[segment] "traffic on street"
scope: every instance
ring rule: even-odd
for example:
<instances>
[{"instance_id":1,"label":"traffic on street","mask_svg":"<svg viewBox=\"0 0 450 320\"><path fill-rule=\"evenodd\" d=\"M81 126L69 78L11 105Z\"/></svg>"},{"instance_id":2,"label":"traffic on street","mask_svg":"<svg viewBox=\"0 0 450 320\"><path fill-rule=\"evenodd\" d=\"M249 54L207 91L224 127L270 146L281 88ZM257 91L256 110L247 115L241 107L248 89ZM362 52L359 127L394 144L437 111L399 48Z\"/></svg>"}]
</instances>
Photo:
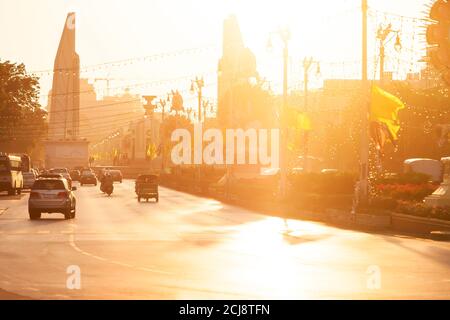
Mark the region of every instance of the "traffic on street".
<instances>
[{"instance_id":1,"label":"traffic on street","mask_svg":"<svg viewBox=\"0 0 450 320\"><path fill-rule=\"evenodd\" d=\"M28 214L29 193L14 195L0 194L0 294L36 299L310 299L450 299L450 244L412 237L343 230L318 223L272 217L212 200L160 187L160 202L137 202L134 180L124 180L122 184L116 182L114 193L109 197L93 186L80 187L76 182L77 216L72 220L65 220L63 215L42 214L41 220L30 220ZM80 276L77 289L71 287L73 275Z\"/></svg>"}]
</instances>

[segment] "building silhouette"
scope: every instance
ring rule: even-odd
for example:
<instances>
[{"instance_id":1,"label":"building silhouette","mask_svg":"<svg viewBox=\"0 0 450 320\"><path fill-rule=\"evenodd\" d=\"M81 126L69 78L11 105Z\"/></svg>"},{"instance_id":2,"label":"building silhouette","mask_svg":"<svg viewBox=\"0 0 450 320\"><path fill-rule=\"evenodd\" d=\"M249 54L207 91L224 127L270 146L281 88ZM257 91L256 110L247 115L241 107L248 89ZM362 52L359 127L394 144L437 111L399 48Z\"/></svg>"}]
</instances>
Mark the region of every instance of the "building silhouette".
<instances>
[{"instance_id":1,"label":"building silhouette","mask_svg":"<svg viewBox=\"0 0 450 320\"><path fill-rule=\"evenodd\" d=\"M236 17L233 14L224 20L223 31L223 49L222 56L219 62L218 71L218 121L224 125L233 123L233 119L239 118L239 108L233 108L233 89L239 85L244 83L248 83L250 78L257 77L256 59L254 54L245 46L239 25Z\"/></svg>"},{"instance_id":2,"label":"building silhouette","mask_svg":"<svg viewBox=\"0 0 450 320\"><path fill-rule=\"evenodd\" d=\"M49 140L76 140L79 136L79 110L80 100L79 96L80 72L80 61L79 56L76 52L76 40L75 13L69 13L67 17L56 56L54 66L53 82L50 100L49 119L49 131L48 136Z\"/></svg>"}]
</instances>

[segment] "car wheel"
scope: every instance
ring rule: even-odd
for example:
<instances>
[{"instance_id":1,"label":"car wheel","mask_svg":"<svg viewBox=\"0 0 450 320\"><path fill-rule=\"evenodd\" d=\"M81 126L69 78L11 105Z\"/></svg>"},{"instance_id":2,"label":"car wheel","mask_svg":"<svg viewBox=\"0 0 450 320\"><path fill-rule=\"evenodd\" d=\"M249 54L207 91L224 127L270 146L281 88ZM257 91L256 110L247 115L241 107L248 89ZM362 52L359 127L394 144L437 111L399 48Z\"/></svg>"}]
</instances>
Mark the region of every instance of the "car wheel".
<instances>
[{"instance_id":1,"label":"car wheel","mask_svg":"<svg viewBox=\"0 0 450 320\"><path fill-rule=\"evenodd\" d=\"M33 210L29 212L30 221L31 220L37 220L41 218L41 213Z\"/></svg>"},{"instance_id":2,"label":"car wheel","mask_svg":"<svg viewBox=\"0 0 450 320\"><path fill-rule=\"evenodd\" d=\"M138 202L141 202L141 197L138 197Z\"/></svg>"},{"instance_id":3,"label":"car wheel","mask_svg":"<svg viewBox=\"0 0 450 320\"><path fill-rule=\"evenodd\" d=\"M17 195L21 195L22 191L22 189L17 189Z\"/></svg>"},{"instance_id":4,"label":"car wheel","mask_svg":"<svg viewBox=\"0 0 450 320\"><path fill-rule=\"evenodd\" d=\"M70 220L72 216L72 212L71 208L66 209L64 212L63 212L65 220Z\"/></svg>"}]
</instances>

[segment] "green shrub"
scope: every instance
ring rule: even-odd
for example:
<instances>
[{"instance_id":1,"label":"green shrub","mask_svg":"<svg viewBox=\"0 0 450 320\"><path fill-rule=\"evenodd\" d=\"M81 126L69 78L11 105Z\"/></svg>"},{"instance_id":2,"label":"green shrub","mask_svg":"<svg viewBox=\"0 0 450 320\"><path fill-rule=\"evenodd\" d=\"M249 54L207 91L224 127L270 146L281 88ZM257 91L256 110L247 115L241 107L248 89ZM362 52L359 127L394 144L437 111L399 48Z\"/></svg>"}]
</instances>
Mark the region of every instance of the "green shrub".
<instances>
[{"instance_id":1,"label":"green shrub","mask_svg":"<svg viewBox=\"0 0 450 320\"><path fill-rule=\"evenodd\" d=\"M292 187L291 189L294 197L300 193L327 194L325 195L336 194L353 194L356 182L356 178L353 174L345 173L300 173L289 176L289 179Z\"/></svg>"},{"instance_id":2,"label":"green shrub","mask_svg":"<svg viewBox=\"0 0 450 320\"><path fill-rule=\"evenodd\" d=\"M433 208L428 206L423 203L416 203L406 202L402 201L404 202L399 202L396 212L414 216L426 218L430 218L439 219L443 220L450 221L450 207L437 207Z\"/></svg>"},{"instance_id":3,"label":"green shrub","mask_svg":"<svg viewBox=\"0 0 450 320\"><path fill-rule=\"evenodd\" d=\"M410 173L402 173L388 176L379 178L372 182L376 185L380 184L384 185L391 184L414 184L412 185L421 184L425 184L429 182L430 180L430 176L426 174L420 173L408 172Z\"/></svg>"},{"instance_id":4,"label":"green shrub","mask_svg":"<svg viewBox=\"0 0 450 320\"><path fill-rule=\"evenodd\" d=\"M297 207L306 210L317 210L319 211L332 208L333 209L337 209L350 210L352 206L353 200L353 196L344 194L340 195L329 195L319 194L303 193L299 193L295 197L290 199L291 203Z\"/></svg>"}]
</instances>

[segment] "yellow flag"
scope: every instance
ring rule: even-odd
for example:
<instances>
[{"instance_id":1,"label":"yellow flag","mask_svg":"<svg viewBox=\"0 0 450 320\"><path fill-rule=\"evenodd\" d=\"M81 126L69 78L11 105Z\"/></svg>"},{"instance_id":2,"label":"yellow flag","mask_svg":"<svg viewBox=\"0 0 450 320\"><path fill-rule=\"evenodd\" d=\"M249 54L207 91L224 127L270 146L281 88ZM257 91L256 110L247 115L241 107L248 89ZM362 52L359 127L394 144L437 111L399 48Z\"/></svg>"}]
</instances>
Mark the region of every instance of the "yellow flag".
<instances>
[{"instance_id":1,"label":"yellow flag","mask_svg":"<svg viewBox=\"0 0 450 320\"><path fill-rule=\"evenodd\" d=\"M397 140L400 127L398 116L399 110L404 109L405 105L399 98L383 90L379 87L374 85L372 88L371 101L371 109L370 120L380 122L385 124L391 135L393 140Z\"/></svg>"},{"instance_id":2,"label":"yellow flag","mask_svg":"<svg viewBox=\"0 0 450 320\"><path fill-rule=\"evenodd\" d=\"M297 117L297 129L299 129L305 131L311 131L312 129L311 119L309 117L306 113L299 113Z\"/></svg>"},{"instance_id":3,"label":"yellow flag","mask_svg":"<svg viewBox=\"0 0 450 320\"><path fill-rule=\"evenodd\" d=\"M294 108L288 108L287 111L287 121L288 127L289 127L296 130L311 131L312 130L312 126L311 121L309 117L306 113L300 111Z\"/></svg>"},{"instance_id":4,"label":"yellow flag","mask_svg":"<svg viewBox=\"0 0 450 320\"><path fill-rule=\"evenodd\" d=\"M150 143L147 149L147 156L150 160L154 160L157 156L157 152L156 145L154 143Z\"/></svg>"}]
</instances>

